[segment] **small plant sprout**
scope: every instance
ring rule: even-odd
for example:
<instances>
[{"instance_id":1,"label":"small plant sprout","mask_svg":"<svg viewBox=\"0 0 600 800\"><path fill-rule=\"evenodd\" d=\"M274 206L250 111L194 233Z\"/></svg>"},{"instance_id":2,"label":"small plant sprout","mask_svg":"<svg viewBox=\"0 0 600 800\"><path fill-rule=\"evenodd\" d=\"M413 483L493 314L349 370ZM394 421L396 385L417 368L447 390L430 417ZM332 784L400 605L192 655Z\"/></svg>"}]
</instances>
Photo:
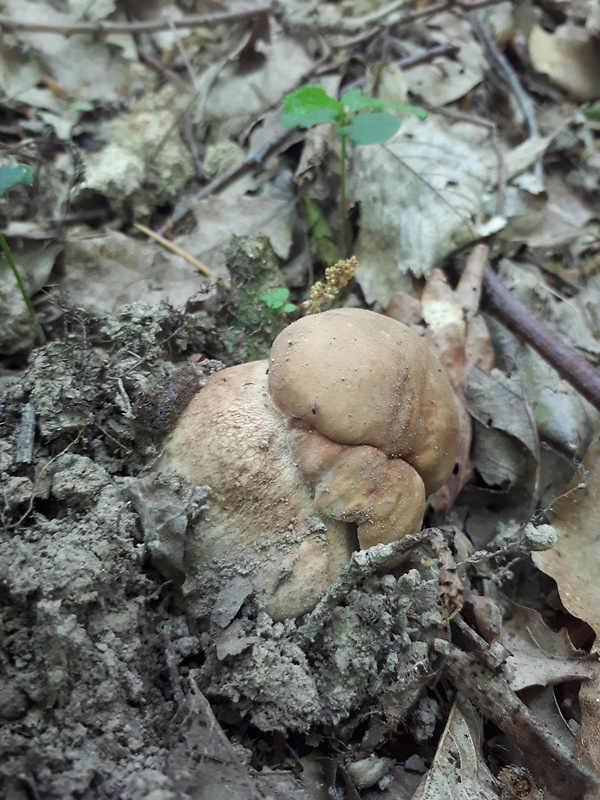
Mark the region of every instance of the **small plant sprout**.
<instances>
[{"instance_id":1,"label":"small plant sprout","mask_svg":"<svg viewBox=\"0 0 600 800\"><path fill-rule=\"evenodd\" d=\"M12 271L26 306L28 315L33 329L41 344L45 345L47 341L32 304L27 290L24 284L5 237L0 232L0 249L8 266ZM17 163L12 163L0 166L0 195L16 184L24 184L29 186L33 185L31 167L25 164Z\"/></svg>"},{"instance_id":2,"label":"small plant sprout","mask_svg":"<svg viewBox=\"0 0 600 800\"><path fill-rule=\"evenodd\" d=\"M265 305L269 309L273 312L280 312L285 314L294 312L298 306L288 301L290 293L289 288L281 287L259 296L259 298Z\"/></svg>"},{"instance_id":3,"label":"small plant sprout","mask_svg":"<svg viewBox=\"0 0 600 800\"><path fill-rule=\"evenodd\" d=\"M340 173L340 210L344 256L349 254L347 223L346 177L348 141L362 145L383 143L393 136L401 126L401 122L395 115L388 113L383 109L399 109L413 114L421 120L427 118L427 113L421 108L405 104L397 104L364 95L359 89L353 89L344 93L339 100L331 96L321 87L314 85L305 85L287 95L284 101L284 112L281 122L286 127L297 127L307 128L324 123L332 123L341 140Z\"/></svg>"}]
</instances>

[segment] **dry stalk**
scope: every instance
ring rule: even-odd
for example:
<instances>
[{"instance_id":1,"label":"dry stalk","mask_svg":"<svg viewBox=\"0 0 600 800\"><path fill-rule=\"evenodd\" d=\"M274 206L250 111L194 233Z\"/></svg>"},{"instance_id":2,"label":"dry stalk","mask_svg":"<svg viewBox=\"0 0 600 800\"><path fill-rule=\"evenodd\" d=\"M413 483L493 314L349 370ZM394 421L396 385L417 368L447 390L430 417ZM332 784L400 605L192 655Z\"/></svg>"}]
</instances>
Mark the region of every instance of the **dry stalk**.
<instances>
[{"instance_id":1,"label":"dry stalk","mask_svg":"<svg viewBox=\"0 0 600 800\"><path fill-rule=\"evenodd\" d=\"M302 304L306 311L307 315L315 314L320 312L321 303L330 303L344 286L346 286L353 276L358 265L357 259L353 256L350 258L339 261L334 265L325 270L326 283L318 282L311 287L310 299L306 301Z\"/></svg>"}]
</instances>

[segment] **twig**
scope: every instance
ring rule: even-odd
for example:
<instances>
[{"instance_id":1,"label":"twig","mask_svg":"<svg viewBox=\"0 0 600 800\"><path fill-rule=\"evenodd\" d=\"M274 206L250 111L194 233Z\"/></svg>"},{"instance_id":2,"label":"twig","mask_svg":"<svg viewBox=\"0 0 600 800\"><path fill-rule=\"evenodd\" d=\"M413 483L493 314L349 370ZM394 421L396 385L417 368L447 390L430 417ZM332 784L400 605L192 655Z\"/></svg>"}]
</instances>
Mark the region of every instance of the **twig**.
<instances>
[{"instance_id":1,"label":"twig","mask_svg":"<svg viewBox=\"0 0 600 800\"><path fill-rule=\"evenodd\" d=\"M194 200L199 201L219 191L248 170L261 164L272 152L297 136L301 135L296 129L281 129L269 142L261 145L246 155L242 162L232 167L215 178L194 195ZM168 228L177 224L191 211L184 203L179 203L169 219L169 223L162 226L158 229L158 234L163 235L167 232Z\"/></svg>"},{"instance_id":2,"label":"twig","mask_svg":"<svg viewBox=\"0 0 600 800\"><path fill-rule=\"evenodd\" d=\"M475 657L452 645L445 660L444 671L458 690L475 703L482 715L496 724L527 755L527 767L563 800L576 800L582 797L586 788L598 790L600 783L597 778L574 758L572 754L532 713L529 709L516 695L504 677Z\"/></svg>"},{"instance_id":3,"label":"twig","mask_svg":"<svg viewBox=\"0 0 600 800\"><path fill-rule=\"evenodd\" d=\"M518 76L510 63L499 49L492 37L480 11L478 11L469 15L472 25L481 41L491 64L508 87L525 120L529 137L539 137L539 131L533 103L524 90ZM536 178L542 183L543 177L543 166L540 159L536 164L534 169Z\"/></svg>"},{"instance_id":4,"label":"twig","mask_svg":"<svg viewBox=\"0 0 600 800\"><path fill-rule=\"evenodd\" d=\"M183 91L187 92L191 91L191 88L186 81L182 78L173 70L169 69L150 53L138 46L137 50L139 57L166 78Z\"/></svg>"},{"instance_id":5,"label":"twig","mask_svg":"<svg viewBox=\"0 0 600 800\"><path fill-rule=\"evenodd\" d=\"M436 57L450 56L456 53L458 49L455 45L447 44L442 45L437 45L425 51L392 62L401 69L408 69L415 66L433 61ZM343 91L359 88L364 84L365 80L363 75L350 83L344 84ZM420 99L419 104L428 110L444 112L436 107L430 107ZM485 122L485 127L493 127L494 123ZM468 118L470 122L472 118ZM462 116L467 118L467 115Z\"/></svg>"},{"instance_id":6,"label":"twig","mask_svg":"<svg viewBox=\"0 0 600 800\"><path fill-rule=\"evenodd\" d=\"M153 33L173 28L186 29L228 23L268 14L272 12L271 4L248 9L228 12L217 12L206 14L191 15L172 20L166 19L161 19L149 21L115 22L100 21L92 23L81 23L60 25L54 24L21 22L13 20L4 15L0 15L0 27L10 31L21 31L33 33L52 33L65 36L80 34L130 34Z\"/></svg>"},{"instance_id":7,"label":"twig","mask_svg":"<svg viewBox=\"0 0 600 800\"><path fill-rule=\"evenodd\" d=\"M488 265L484 271L483 286L485 296L493 314L513 332L530 345L547 361L556 369L558 373L592 404L600 411L600 372L536 318L529 309L517 300L492 269Z\"/></svg>"},{"instance_id":8,"label":"twig","mask_svg":"<svg viewBox=\"0 0 600 800\"><path fill-rule=\"evenodd\" d=\"M456 45L450 44L441 44L433 47L422 52L407 56L394 62L396 66L402 69L408 69L412 67L431 62L438 57L455 55L459 49Z\"/></svg>"},{"instance_id":9,"label":"twig","mask_svg":"<svg viewBox=\"0 0 600 800\"><path fill-rule=\"evenodd\" d=\"M319 26L320 32L340 33L341 30L350 33L360 30L370 25L381 23L390 28L409 25L420 19L427 18L439 13L456 11L458 9L469 12L489 6L498 4L503 0L483 0L472 2L461 2L457 0L439 0L439 2L406 10L406 0L392 0L388 4L361 16L337 19L334 24L323 24Z\"/></svg>"},{"instance_id":10,"label":"twig","mask_svg":"<svg viewBox=\"0 0 600 800\"><path fill-rule=\"evenodd\" d=\"M134 223L134 227L152 238L168 250L181 257L201 272L206 275L216 280L218 277L211 269L207 267L201 262L179 247L167 239L146 226L138 223ZM229 289L230 284L224 280L225 287Z\"/></svg>"}]
</instances>

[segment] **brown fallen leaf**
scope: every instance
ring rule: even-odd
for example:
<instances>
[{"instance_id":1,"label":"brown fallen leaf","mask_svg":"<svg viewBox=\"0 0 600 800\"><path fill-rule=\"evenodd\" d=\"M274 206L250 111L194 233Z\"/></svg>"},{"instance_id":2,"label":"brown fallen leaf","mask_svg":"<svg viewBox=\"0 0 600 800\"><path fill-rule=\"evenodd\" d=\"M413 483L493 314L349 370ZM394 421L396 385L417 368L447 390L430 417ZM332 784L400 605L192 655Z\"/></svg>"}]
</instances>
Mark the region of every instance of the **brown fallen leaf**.
<instances>
[{"instance_id":1,"label":"brown fallen leaf","mask_svg":"<svg viewBox=\"0 0 600 800\"><path fill-rule=\"evenodd\" d=\"M600 539L597 534L600 527L600 436L591 444L583 460L584 474L577 473L563 494L553 505L554 515L553 525L558 534L558 541L550 550L532 554L535 566L555 579L564 606L572 614L588 623L596 634L600 636L600 584L598 577L600 570Z\"/></svg>"},{"instance_id":2,"label":"brown fallen leaf","mask_svg":"<svg viewBox=\"0 0 600 800\"><path fill-rule=\"evenodd\" d=\"M546 74L555 83L580 100L592 99L596 98L600 89L600 55L597 45L597 41L591 31L572 22L568 22L557 27L553 33L549 33L537 24L532 27L528 43L529 54L535 70Z\"/></svg>"},{"instance_id":3,"label":"brown fallen leaf","mask_svg":"<svg viewBox=\"0 0 600 800\"><path fill-rule=\"evenodd\" d=\"M509 683L515 692L536 685L552 685L566 681L600 677L600 665L596 657L579 650L572 645L566 629L556 632L547 626L538 612L533 609L518 604L510 603L511 618L505 621L501 633L500 642L512 653L507 659L507 663L513 673Z\"/></svg>"},{"instance_id":4,"label":"brown fallen leaf","mask_svg":"<svg viewBox=\"0 0 600 800\"><path fill-rule=\"evenodd\" d=\"M476 245L471 254L455 290L451 288L443 272L435 268L426 282L419 300L404 292L394 292L386 310L387 314L420 332L442 363L454 391L459 418L459 444L457 450L457 470L440 490L429 499L434 510L441 510L451 505L461 489L472 477L469 455L472 442L472 423L464 397L467 376L475 365L487 371L494 367L494 351L490 336L484 321L478 314L483 272L489 251L486 246Z\"/></svg>"},{"instance_id":5,"label":"brown fallen leaf","mask_svg":"<svg viewBox=\"0 0 600 800\"><path fill-rule=\"evenodd\" d=\"M600 571L600 539L598 535L600 524L600 437L596 437L590 446L583 460L584 474L577 473L563 494L554 504L555 519L553 523L558 535L558 541L550 550L531 554L536 566L556 581L562 602L569 612L588 623L598 636L600 629L600 583L597 578ZM596 678L580 689L581 723L577 739L577 752L581 760L600 774L600 710L598 700L600 688L600 679ZM595 647L598 651L598 638Z\"/></svg>"}]
</instances>

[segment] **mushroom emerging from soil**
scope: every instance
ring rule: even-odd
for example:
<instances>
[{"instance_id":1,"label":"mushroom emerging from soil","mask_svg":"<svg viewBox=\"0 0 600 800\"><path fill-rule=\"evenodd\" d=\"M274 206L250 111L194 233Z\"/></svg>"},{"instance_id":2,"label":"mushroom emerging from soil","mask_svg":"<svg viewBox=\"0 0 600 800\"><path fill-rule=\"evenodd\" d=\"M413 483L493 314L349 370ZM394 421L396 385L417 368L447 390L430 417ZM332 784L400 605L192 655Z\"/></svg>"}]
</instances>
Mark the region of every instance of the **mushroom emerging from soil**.
<instances>
[{"instance_id":1,"label":"mushroom emerging from soil","mask_svg":"<svg viewBox=\"0 0 600 800\"><path fill-rule=\"evenodd\" d=\"M214 490L206 512L189 538L186 550L189 568L209 595L230 578L241 574L248 577L267 611L277 620L311 610L354 550L397 540L419 529L428 496L441 486L454 468L457 439L457 414L452 392L441 365L418 336L401 323L369 311L339 308L297 320L276 338L268 360L239 365L212 375L186 408L166 442L159 469L179 474L195 484L207 484Z\"/></svg>"}]
</instances>

